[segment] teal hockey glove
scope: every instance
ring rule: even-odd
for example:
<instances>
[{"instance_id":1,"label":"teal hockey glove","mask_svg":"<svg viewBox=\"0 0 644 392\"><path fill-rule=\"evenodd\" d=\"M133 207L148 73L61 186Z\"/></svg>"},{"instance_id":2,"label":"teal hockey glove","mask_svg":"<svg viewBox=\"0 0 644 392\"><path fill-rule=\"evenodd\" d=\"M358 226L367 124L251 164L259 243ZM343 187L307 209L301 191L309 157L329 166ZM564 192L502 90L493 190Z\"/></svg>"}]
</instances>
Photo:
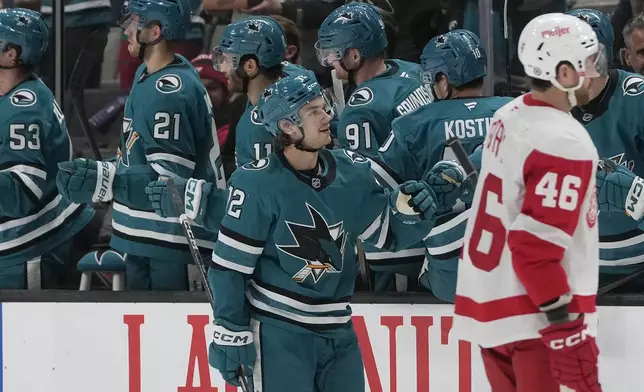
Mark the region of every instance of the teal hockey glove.
<instances>
[{"instance_id":1,"label":"teal hockey glove","mask_svg":"<svg viewBox=\"0 0 644 392\"><path fill-rule=\"evenodd\" d=\"M184 213L191 219L200 224L203 219L203 215L206 210L207 200L207 196L210 192L212 185L204 180L191 178L187 182L179 178L174 179L178 191L183 197L183 203L185 207ZM176 211L173 205L172 200L165 181L160 180L151 182L146 186L145 191L156 213L162 217L176 217L180 215L180 212Z\"/></svg>"},{"instance_id":2,"label":"teal hockey glove","mask_svg":"<svg viewBox=\"0 0 644 392\"><path fill-rule=\"evenodd\" d=\"M424 220L429 220L434 218L437 209L436 196L432 188L422 181L408 181L404 183L395 191L390 196L390 205L394 214L406 223L411 223L415 220L423 219ZM408 217L412 219L408 222Z\"/></svg>"},{"instance_id":3,"label":"teal hockey glove","mask_svg":"<svg viewBox=\"0 0 644 392\"><path fill-rule=\"evenodd\" d=\"M213 340L209 346L209 362L211 366L219 371L225 381L230 384L236 386L240 386L239 375L239 368L243 367L245 376L251 375L256 359L256 349L253 343L253 336L249 328L226 323L229 329L220 324L215 324Z\"/></svg>"},{"instance_id":4,"label":"teal hockey glove","mask_svg":"<svg viewBox=\"0 0 644 392\"><path fill-rule=\"evenodd\" d=\"M108 202L112 200L113 196L112 186L116 172L116 166L112 163L105 161L95 161L82 158L78 158L71 161L67 161L58 163L59 170L56 178L56 182L59 193L66 199L76 203Z\"/></svg>"},{"instance_id":5,"label":"teal hockey glove","mask_svg":"<svg viewBox=\"0 0 644 392\"><path fill-rule=\"evenodd\" d=\"M452 209L457 200L463 195L464 191L467 187L462 186L466 177L465 171L458 162L450 160L444 160L437 163L428 173L426 177L426 181L436 195L436 199L438 214L441 214Z\"/></svg>"},{"instance_id":6,"label":"teal hockey glove","mask_svg":"<svg viewBox=\"0 0 644 392\"><path fill-rule=\"evenodd\" d=\"M644 189L644 179L639 177L622 165L618 165L609 159L604 159L600 161L596 176L597 195L599 210L605 212L619 212L623 211L635 220L639 222L644 214L644 195L642 194Z\"/></svg>"}]
</instances>

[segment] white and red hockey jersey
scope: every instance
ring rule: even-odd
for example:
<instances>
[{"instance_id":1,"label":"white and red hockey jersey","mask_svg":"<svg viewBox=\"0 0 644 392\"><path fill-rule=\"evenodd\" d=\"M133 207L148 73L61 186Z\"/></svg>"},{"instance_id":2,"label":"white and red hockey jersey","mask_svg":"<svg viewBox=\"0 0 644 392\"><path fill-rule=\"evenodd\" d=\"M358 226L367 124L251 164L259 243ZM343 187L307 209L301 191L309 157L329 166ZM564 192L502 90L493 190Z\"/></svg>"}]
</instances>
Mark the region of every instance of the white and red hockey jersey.
<instances>
[{"instance_id":1,"label":"white and red hockey jersey","mask_svg":"<svg viewBox=\"0 0 644 392\"><path fill-rule=\"evenodd\" d=\"M586 130L571 115L534 99L530 93L514 100L497 111L485 140L481 169L459 263L455 307L454 331L459 338L486 347L494 347L519 340L539 338L539 330L550 324L538 307L566 293L574 295L569 308L570 313L585 313L591 335L597 323L595 307L599 264L595 174L599 155Z\"/></svg>"}]
</instances>

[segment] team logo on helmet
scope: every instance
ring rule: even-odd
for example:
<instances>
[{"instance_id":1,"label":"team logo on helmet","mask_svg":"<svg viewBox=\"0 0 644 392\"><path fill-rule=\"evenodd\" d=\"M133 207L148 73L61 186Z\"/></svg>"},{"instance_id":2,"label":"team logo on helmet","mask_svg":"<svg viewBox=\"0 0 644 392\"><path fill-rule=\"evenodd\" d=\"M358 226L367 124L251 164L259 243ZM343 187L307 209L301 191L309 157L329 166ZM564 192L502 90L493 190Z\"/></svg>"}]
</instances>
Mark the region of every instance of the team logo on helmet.
<instances>
[{"instance_id":1,"label":"team logo on helmet","mask_svg":"<svg viewBox=\"0 0 644 392\"><path fill-rule=\"evenodd\" d=\"M36 94L32 91L27 89L21 89L16 91L12 94L10 98L11 102L14 106L21 107L29 107L35 104L37 100Z\"/></svg>"},{"instance_id":2,"label":"team logo on helmet","mask_svg":"<svg viewBox=\"0 0 644 392\"><path fill-rule=\"evenodd\" d=\"M251 33L259 33L261 30L262 25L256 21L250 21L247 25L247 30Z\"/></svg>"},{"instance_id":3,"label":"team logo on helmet","mask_svg":"<svg viewBox=\"0 0 644 392\"><path fill-rule=\"evenodd\" d=\"M173 93L180 90L182 86L182 82L179 76L173 74L169 74L163 76L157 80L156 85L156 89L162 93L167 94Z\"/></svg>"},{"instance_id":4,"label":"team logo on helmet","mask_svg":"<svg viewBox=\"0 0 644 392\"><path fill-rule=\"evenodd\" d=\"M353 19L353 15L351 12L345 11L343 12L342 12L336 21L341 21L342 23L346 23L352 20Z\"/></svg>"},{"instance_id":5,"label":"team logo on helmet","mask_svg":"<svg viewBox=\"0 0 644 392\"><path fill-rule=\"evenodd\" d=\"M625 79L622 85L624 93L624 95L635 96L639 95L644 93L644 77L637 75L631 75Z\"/></svg>"},{"instance_id":6,"label":"team logo on helmet","mask_svg":"<svg viewBox=\"0 0 644 392\"><path fill-rule=\"evenodd\" d=\"M368 104L373 101L374 95L372 90L367 87L359 89L354 92L349 99L348 104L350 106L360 106Z\"/></svg>"},{"instance_id":7,"label":"team logo on helmet","mask_svg":"<svg viewBox=\"0 0 644 392\"><path fill-rule=\"evenodd\" d=\"M251 110L250 117L252 123L256 125L264 125L260 117L259 112L257 107L255 107L255 108Z\"/></svg>"},{"instance_id":8,"label":"team logo on helmet","mask_svg":"<svg viewBox=\"0 0 644 392\"><path fill-rule=\"evenodd\" d=\"M32 22L31 18L29 18L24 15L20 15L16 17L17 25L21 27L28 26Z\"/></svg>"}]
</instances>

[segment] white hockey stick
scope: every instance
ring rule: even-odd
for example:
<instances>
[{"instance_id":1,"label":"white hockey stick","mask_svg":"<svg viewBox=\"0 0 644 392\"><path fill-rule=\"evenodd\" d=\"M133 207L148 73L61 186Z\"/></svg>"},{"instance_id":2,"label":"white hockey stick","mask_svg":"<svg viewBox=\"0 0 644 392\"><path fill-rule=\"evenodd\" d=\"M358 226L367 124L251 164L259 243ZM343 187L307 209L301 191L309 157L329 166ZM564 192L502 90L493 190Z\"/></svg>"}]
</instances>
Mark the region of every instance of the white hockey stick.
<instances>
[{"instance_id":1,"label":"white hockey stick","mask_svg":"<svg viewBox=\"0 0 644 392\"><path fill-rule=\"evenodd\" d=\"M331 70L332 81L333 85L332 84L334 94L336 99L336 109L338 117L340 116L345 107L344 90L342 81L338 78L335 69Z\"/></svg>"}]
</instances>

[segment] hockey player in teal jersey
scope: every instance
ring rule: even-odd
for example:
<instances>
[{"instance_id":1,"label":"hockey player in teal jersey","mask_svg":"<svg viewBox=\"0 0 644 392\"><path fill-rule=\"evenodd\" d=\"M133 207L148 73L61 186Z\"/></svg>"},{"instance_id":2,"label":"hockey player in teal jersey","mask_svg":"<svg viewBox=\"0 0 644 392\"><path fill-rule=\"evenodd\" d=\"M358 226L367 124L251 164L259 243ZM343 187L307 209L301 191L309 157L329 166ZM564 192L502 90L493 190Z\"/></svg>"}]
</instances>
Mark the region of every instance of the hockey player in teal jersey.
<instances>
[{"instance_id":1,"label":"hockey player in teal jersey","mask_svg":"<svg viewBox=\"0 0 644 392\"><path fill-rule=\"evenodd\" d=\"M389 133L392 120L432 102L431 92L426 89L420 78L420 67L416 64L398 60L384 60L384 54L388 44L384 24L377 10L369 4L352 2L336 9L327 17L319 28L316 48L319 61L323 66L333 67L339 79L347 79L356 84L356 88L347 101L339 120L337 135L340 146L372 157L376 156L378 148L382 145Z\"/></svg>"},{"instance_id":2,"label":"hockey player in teal jersey","mask_svg":"<svg viewBox=\"0 0 644 392\"><path fill-rule=\"evenodd\" d=\"M172 52L168 42L183 38L190 23L190 0L130 0L122 25L129 40L129 49L132 56L142 57L144 62L137 71L134 84L126 103L121 141L116 164L80 159L62 165L58 177L59 191L74 202L113 201L113 234L110 246L126 255L126 288L131 289L187 290L187 264L192 260L177 218L163 219L156 215L144 189L148 183L161 177L173 177L179 179L198 178L213 183L215 187L225 188L225 184L211 102L198 74L186 59ZM206 254L212 251L216 235L201 228L194 228L198 244Z\"/></svg>"},{"instance_id":3,"label":"hockey player in teal jersey","mask_svg":"<svg viewBox=\"0 0 644 392\"><path fill-rule=\"evenodd\" d=\"M58 163L68 161L72 158L72 148L63 114L51 92L32 72L40 61L48 43L48 29L40 14L26 8L0 9L0 132L2 151L0 158L0 254L0 289L54 288L63 264L68 261L72 237L85 227L94 214L90 206L70 203L59 195L55 181Z\"/></svg>"},{"instance_id":4,"label":"hockey player in teal jersey","mask_svg":"<svg viewBox=\"0 0 644 392\"><path fill-rule=\"evenodd\" d=\"M337 137L340 147L355 151L372 158L377 156L378 149L389 133L391 121L395 118L411 112L433 101L430 93L421 82L420 68L417 64L396 60L384 60L384 54L388 44L385 32L385 27L378 11L372 6L362 3L351 3L335 9L323 22L318 32L317 52L320 63L325 66L334 68L339 78L352 80L357 86L347 101L344 109L340 116L337 128ZM372 288L376 291L388 291L394 289L395 273L411 276L415 279L423 261L424 247L421 243L397 253L384 252L366 244L364 248L367 262L375 273Z\"/></svg>"},{"instance_id":5,"label":"hockey player in teal jersey","mask_svg":"<svg viewBox=\"0 0 644 392\"><path fill-rule=\"evenodd\" d=\"M381 159L395 173L401 181L425 178L438 163L437 172L453 164L448 161L455 158L451 150L445 146L445 141L457 136L468 153L473 153L477 146L482 144L494 112L508 102L511 98L483 97L483 80L487 73L485 50L477 36L468 30L455 30L433 38L425 47L421 56L424 82L432 87L437 100L431 105L425 106L412 113L395 120L389 137L380 149ZM426 250L425 260L419 280L421 285L431 290L438 298L452 302L455 294L457 266L469 205L460 202L454 209L440 211L436 225L425 240Z\"/></svg>"},{"instance_id":6,"label":"hockey player in teal jersey","mask_svg":"<svg viewBox=\"0 0 644 392\"><path fill-rule=\"evenodd\" d=\"M644 176L644 116L641 111L644 104L644 80L641 75L634 74L619 70L610 70L605 76L593 79L590 91L590 102L571 111L572 115L586 127L598 151L600 157L612 160L615 164L624 166L638 176ZM600 267L600 284L607 283L644 266L644 231L638 227L638 222L622 212L604 211L599 215ZM592 26L600 42L606 49L605 55L611 57L614 36L610 20L602 12L590 9L578 9L567 12L584 20ZM644 290L644 281L637 282L633 281L630 286L639 285L639 290ZM600 194L599 207L606 205Z\"/></svg>"},{"instance_id":7,"label":"hockey player in teal jersey","mask_svg":"<svg viewBox=\"0 0 644 392\"><path fill-rule=\"evenodd\" d=\"M248 97L248 103L245 111L237 124L235 132L235 152L237 167L253 161L266 158L273 150L271 134L267 133L257 116L257 104L262 92L281 77L304 72L305 68L283 61L286 49L286 42L284 30L278 22L272 18L262 16L235 21L226 28L220 40L220 45L214 48L213 55L215 68L226 75L228 79L228 89L232 92L246 93Z\"/></svg>"},{"instance_id":8,"label":"hockey player in teal jersey","mask_svg":"<svg viewBox=\"0 0 644 392\"><path fill-rule=\"evenodd\" d=\"M350 297L353 293L357 268L355 246L358 238L389 250L399 250L422 238L432 227L436 208L449 208L456 200L438 196L425 182L412 181L391 192L382 188L373 175L369 161L358 154L345 150L325 150L331 138L329 129L331 114L313 74L309 73L281 79L262 94L259 105L260 118L276 140L277 151L265 158L245 165L231 176L228 199L208 276L216 301L214 309L215 335L209 349L209 360L227 382L238 386L238 368L242 367L253 383L253 391L278 392L338 391L363 392L365 387L361 355L351 321ZM205 192L198 191L199 210L221 218L221 208L216 202L216 195L209 200ZM159 180L147 189L161 210L168 210L167 194ZM409 204L404 202L405 193L413 195ZM464 177L455 177L457 185Z\"/></svg>"}]
</instances>

